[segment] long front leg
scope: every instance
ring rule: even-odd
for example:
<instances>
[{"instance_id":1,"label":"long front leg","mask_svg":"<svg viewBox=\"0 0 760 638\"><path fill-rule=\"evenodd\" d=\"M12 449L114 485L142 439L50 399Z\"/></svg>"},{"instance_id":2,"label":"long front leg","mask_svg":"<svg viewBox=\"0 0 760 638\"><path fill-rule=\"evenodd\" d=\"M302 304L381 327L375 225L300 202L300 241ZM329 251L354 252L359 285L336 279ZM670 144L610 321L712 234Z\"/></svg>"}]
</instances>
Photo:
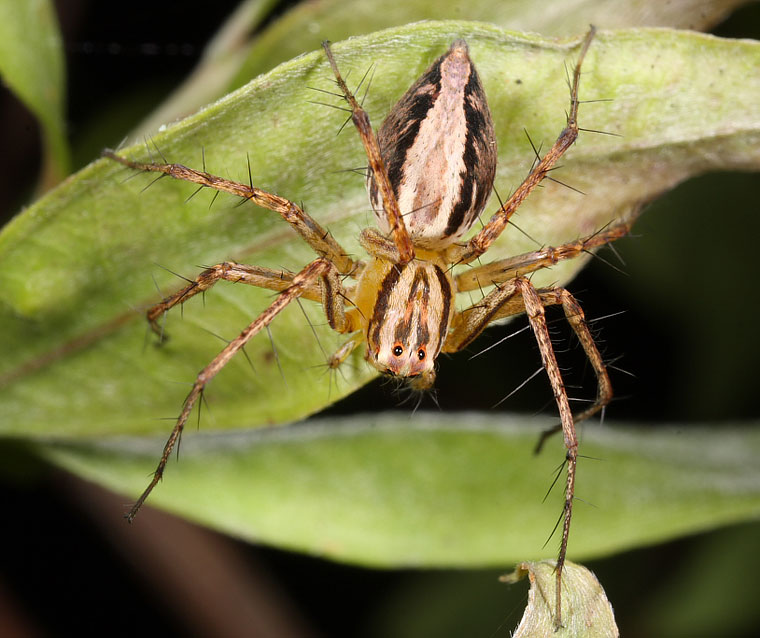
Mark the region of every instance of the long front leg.
<instances>
[{"instance_id":1,"label":"long front leg","mask_svg":"<svg viewBox=\"0 0 760 638\"><path fill-rule=\"evenodd\" d=\"M611 400L612 390L602 358L594 342L585 320L582 309L572 295L562 288L538 290L525 278L519 277L509 281L498 287L477 304L457 315L444 347L444 351L451 352L461 350L474 340L491 322L501 318L526 313L540 349L543 365L547 372L559 411L561 425L557 429L563 431L566 450L567 474L563 515L563 528L561 546L557 562L556 625L561 625L561 591L562 571L566 556L574 494L578 444L575 429L575 421L591 416ZM597 400L590 408L574 416L571 411L567 394L552 346L545 315L545 306L562 304L567 319L581 343L595 371L598 382Z\"/></svg>"},{"instance_id":2,"label":"long front leg","mask_svg":"<svg viewBox=\"0 0 760 638\"><path fill-rule=\"evenodd\" d=\"M103 155L133 169L149 172L157 172L174 178L235 195L251 201L255 204L278 213L312 248L319 256L328 258L342 275L352 275L358 266L334 238L315 220L293 202L281 197L249 185L240 183L174 163L149 163L137 162L121 156L110 150L104 150Z\"/></svg>"},{"instance_id":3,"label":"long front leg","mask_svg":"<svg viewBox=\"0 0 760 638\"><path fill-rule=\"evenodd\" d=\"M348 88L339 71L328 42L324 42L323 46L339 87L351 109L353 121L362 141L369 163L369 167L382 198L384 211L392 239L398 252L398 263L403 264L410 262L414 257L414 247L400 211L399 206L388 176L387 169L382 158L377 138L371 126L369 117Z\"/></svg>"},{"instance_id":4,"label":"long front leg","mask_svg":"<svg viewBox=\"0 0 760 638\"><path fill-rule=\"evenodd\" d=\"M131 522L151 492L161 479L172 451L180 438L185 425L197 401L201 396L204 389L211 380L250 339L264 328L292 301L301 296L334 268L328 260L319 258L308 265L292 278L292 282L265 311L234 339L205 367L201 370L184 402L178 419L165 445L161 458L150 483L125 517Z\"/></svg>"},{"instance_id":5,"label":"long front leg","mask_svg":"<svg viewBox=\"0 0 760 638\"><path fill-rule=\"evenodd\" d=\"M146 316L152 329L163 342L166 338L163 327L159 322L160 318L171 309L179 304L183 304L194 296L209 289L221 279L235 283L241 283L276 291L283 291L293 284L294 274L290 272L229 262L224 262L206 269L193 281L176 292L168 296L147 310ZM300 296L315 301L321 301L322 297L318 283L314 282L310 287L305 289Z\"/></svg>"},{"instance_id":6,"label":"long front leg","mask_svg":"<svg viewBox=\"0 0 760 638\"><path fill-rule=\"evenodd\" d=\"M537 291L527 279L517 278L516 282L525 304L526 313L538 344L544 367L547 371L559 412L566 450L566 479L561 546L556 564L556 605L555 628L562 627L561 610L561 592L563 567L565 562L571 522L577 463L577 453L578 443L572 414L560 370L556 360L547 325L543 303Z\"/></svg>"}]
</instances>

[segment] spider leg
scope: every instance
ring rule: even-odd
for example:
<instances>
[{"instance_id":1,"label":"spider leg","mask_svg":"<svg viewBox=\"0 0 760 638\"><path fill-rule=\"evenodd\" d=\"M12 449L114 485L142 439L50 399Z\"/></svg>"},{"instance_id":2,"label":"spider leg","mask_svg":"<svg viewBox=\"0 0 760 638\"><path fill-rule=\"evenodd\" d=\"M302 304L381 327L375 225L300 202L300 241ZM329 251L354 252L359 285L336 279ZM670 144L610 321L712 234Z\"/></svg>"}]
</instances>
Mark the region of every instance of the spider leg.
<instances>
[{"instance_id":1,"label":"spider leg","mask_svg":"<svg viewBox=\"0 0 760 638\"><path fill-rule=\"evenodd\" d=\"M578 135L577 115L579 102L578 93L582 64L596 31L592 26L583 41L576 66L574 70L571 92L571 103L566 126L553 145L534 167L522 183L482 229L464 245L454 245L447 252L447 257L450 263L469 263L484 253L503 231L512 215L533 190L540 184L561 157L575 141Z\"/></svg>"},{"instance_id":2,"label":"spider leg","mask_svg":"<svg viewBox=\"0 0 760 638\"><path fill-rule=\"evenodd\" d=\"M250 339L268 325L287 305L313 287L316 282L335 272L334 266L326 258L318 258L292 277L292 281L270 306L222 350L208 365L201 370L184 402L178 419L166 443L160 460L150 483L126 515L127 521L132 521L148 496L161 479L172 451L179 441L185 425L196 403L201 396L205 387L213 378Z\"/></svg>"},{"instance_id":3,"label":"spider leg","mask_svg":"<svg viewBox=\"0 0 760 638\"><path fill-rule=\"evenodd\" d=\"M575 423L596 413L611 400L613 391L601 356L586 323L582 309L573 296L564 288L552 288L537 290L526 278L519 276L499 286L477 304L457 314L443 349L446 353L461 350L474 340L489 323L504 317L526 313L539 346L543 365L548 374L560 415L561 425L555 430L563 432L566 451L567 471L561 545L556 565L557 581L556 606L556 626L561 626L561 592L562 572L566 556L574 496L578 441L575 429ZM593 405L575 416L571 411L567 394L550 338L545 315L545 306L562 305L566 317L579 340L596 374L598 384L597 397Z\"/></svg>"},{"instance_id":4,"label":"spider leg","mask_svg":"<svg viewBox=\"0 0 760 638\"><path fill-rule=\"evenodd\" d=\"M573 414L573 421L577 423L593 416L609 404L613 397L613 391L604 362L586 322L584 313L580 305L571 293L562 287L538 292L544 306L561 304L566 318L579 341L594 371L597 381L597 395L593 403L586 409ZM538 444L537 452L547 437L561 429L559 426L548 430L542 434Z\"/></svg>"},{"instance_id":5,"label":"spider leg","mask_svg":"<svg viewBox=\"0 0 760 638\"><path fill-rule=\"evenodd\" d=\"M382 196L383 206L392 238L398 253L397 263L406 264L414 258L414 247L404 222L381 155L377 138L372 128L367 114L347 86L339 71L328 42L323 42L324 49L338 85L351 108L353 122L359 134L367 155L369 166L378 189Z\"/></svg>"},{"instance_id":6,"label":"spider leg","mask_svg":"<svg viewBox=\"0 0 760 638\"><path fill-rule=\"evenodd\" d=\"M165 298L160 302L147 310L146 315L152 329L159 337L161 341L166 339L163 328L159 321L162 316L176 305L184 303L194 296L207 290L221 279L236 283L241 283L277 291L283 291L293 284L294 274L286 271L272 269L229 262L224 262L206 269L193 281L173 294ZM299 296L316 301L322 301L322 295L318 284L314 282Z\"/></svg>"},{"instance_id":7,"label":"spider leg","mask_svg":"<svg viewBox=\"0 0 760 638\"><path fill-rule=\"evenodd\" d=\"M192 169L180 164L137 162L121 156L110 150L104 150L103 155L133 169L150 172L157 172L177 179L194 183L204 187L209 187L222 192L226 192L251 201L255 204L278 213L314 250L318 255L329 259L341 274L352 275L358 266L334 238L320 224L294 203L284 198L267 192L247 184L238 183L206 172Z\"/></svg>"},{"instance_id":8,"label":"spider leg","mask_svg":"<svg viewBox=\"0 0 760 638\"><path fill-rule=\"evenodd\" d=\"M359 345L363 344L365 340L363 333L357 332L335 352L328 358L328 367L331 369L337 369Z\"/></svg>"},{"instance_id":9,"label":"spider leg","mask_svg":"<svg viewBox=\"0 0 760 638\"><path fill-rule=\"evenodd\" d=\"M626 220L608 226L593 234L557 247L549 247L496 261L461 272L454 278L458 293L482 288L508 281L516 277L528 274L552 266L560 261L574 258L625 236L629 233L632 221Z\"/></svg>"},{"instance_id":10,"label":"spider leg","mask_svg":"<svg viewBox=\"0 0 760 638\"><path fill-rule=\"evenodd\" d=\"M566 461L567 465L561 543L556 565L556 604L555 627L561 627L561 596L562 574L567 551L575 487L578 442L567 394L552 346L546 321L543 303L537 291L527 279L519 278L515 281L525 303L526 313L539 346L544 367L547 371L559 412L566 450Z\"/></svg>"}]
</instances>

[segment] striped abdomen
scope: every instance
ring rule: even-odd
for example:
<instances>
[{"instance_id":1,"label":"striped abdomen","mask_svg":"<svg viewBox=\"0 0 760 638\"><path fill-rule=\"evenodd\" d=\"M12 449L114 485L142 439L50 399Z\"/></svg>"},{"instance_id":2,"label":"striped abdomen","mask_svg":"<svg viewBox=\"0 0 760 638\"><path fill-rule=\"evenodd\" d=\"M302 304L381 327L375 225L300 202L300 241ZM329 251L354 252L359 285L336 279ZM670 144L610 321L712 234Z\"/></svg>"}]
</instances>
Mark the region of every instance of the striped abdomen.
<instances>
[{"instance_id":1,"label":"striped abdomen","mask_svg":"<svg viewBox=\"0 0 760 638\"><path fill-rule=\"evenodd\" d=\"M452 243L466 233L485 206L493 185L497 156L492 119L478 75L469 57L466 42L457 39L451 46L448 52L433 63L418 81L407 91L393 108L377 133L380 150L405 223L416 246L437 249ZM388 232L381 199L371 174L367 178L370 200L382 231Z\"/></svg>"}]
</instances>

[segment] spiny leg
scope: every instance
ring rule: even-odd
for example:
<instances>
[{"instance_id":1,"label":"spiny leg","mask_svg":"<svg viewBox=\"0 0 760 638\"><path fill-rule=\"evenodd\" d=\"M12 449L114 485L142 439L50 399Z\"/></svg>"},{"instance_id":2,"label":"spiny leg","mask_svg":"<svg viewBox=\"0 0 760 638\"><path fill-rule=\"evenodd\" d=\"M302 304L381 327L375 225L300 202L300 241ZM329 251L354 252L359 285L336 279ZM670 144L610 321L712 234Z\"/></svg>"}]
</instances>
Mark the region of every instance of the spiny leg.
<instances>
[{"instance_id":1,"label":"spiny leg","mask_svg":"<svg viewBox=\"0 0 760 638\"><path fill-rule=\"evenodd\" d=\"M369 168L383 200L383 206L392 238L398 252L398 263L405 264L411 261L414 257L414 248L402 216L381 155L377 138L371 126L369 117L348 88L339 71L328 42L323 42L323 46L329 62L344 97L350 106L352 113L352 120L361 138L369 163Z\"/></svg>"},{"instance_id":2,"label":"spiny leg","mask_svg":"<svg viewBox=\"0 0 760 638\"><path fill-rule=\"evenodd\" d=\"M487 251L490 246L499 236L506 226L511 216L527 197L543 180L561 157L575 141L578 135L577 115L579 102L578 95L581 67L596 30L592 25L584 39L574 71L571 92L571 103L566 126L553 145L534 167L524 181L481 230L465 244L452 246L446 254L450 263L469 263Z\"/></svg>"},{"instance_id":3,"label":"spiny leg","mask_svg":"<svg viewBox=\"0 0 760 638\"><path fill-rule=\"evenodd\" d=\"M177 421L165 445L161 458L150 483L125 517L131 522L153 489L161 479L171 453L181 436L183 429L196 402L200 398L205 387L211 380L250 339L269 324L290 302L301 296L321 278L327 276L334 267L327 259L318 258L294 276L291 283L264 312L234 339L198 374L191 390L185 400Z\"/></svg>"},{"instance_id":4,"label":"spiny leg","mask_svg":"<svg viewBox=\"0 0 760 638\"><path fill-rule=\"evenodd\" d=\"M463 292L473 290L505 282L516 277L528 274L544 268L550 267L561 261L574 258L625 236L629 233L631 222L623 221L602 229L590 235L557 247L550 246L508 258L496 261L461 272L455 278L457 292Z\"/></svg>"},{"instance_id":5,"label":"spiny leg","mask_svg":"<svg viewBox=\"0 0 760 638\"><path fill-rule=\"evenodd\" d=\"M539 346L543 364L548 374L560 415L566 450L566 463L567 463L562 535L560 549L556 564L556 605L555 628L562 627L561 610L561 598L562 574L566 556L572 513L576 477L578 443L572 415L567 394L558 364L553 349L546 321L544 307L538 292L527 279L519 278L515 280L525 303L526 313Z\"/></svg>"},{"instance_id":6,"label":"spiny leg","mask_svg":"<svg viewBox=\"0 0 760 638\"><path fill-rule=\"evenodd\" d=\"M561 303L566 318L579 341L595 373L597 380L597 397L591 406L573 416L576 422L584 420L592 416L604 408L612 400L613 392L604 362L586 322L585 315L580 305L571 293L563 288L557 288L552 291L541 294L542 304L547 305Z\"/></svg>"},{"instance_id":7,"label":"spiny leg","mask_svg":"<svg viewBox=\"0 0 760 638\"><path fill-rule=\"evenodd\" d=\"M632 221L622 221L583 238L555 247L549 247L486 264L461 273L455 278L458 291L462 292L502 283L509 280L553 265L565 259L570 259L623 237L629 233ZM593 367L598 383L597 398L589 408L573 415L575 423L585 420L600 411L612 400L613 394L605 366L588 327L584 313L572 295L565 289L543 289L539 291L544 305L562 304L566 316ZM495 316L487 322L525 312L518 297L503 305ZM547 440L554 434L562 430L561 423L541 433L534 452L539 453Z\"/></svg>"},{"instance_id":8,"label":"spiny leg","mask_svg":"<svg viewBox=\"0 0 760 638\"><path fill-rule=\"evenodd\" d=\"M479 303L457 314L443 350L449 352L461 350L474 340L489 323L504 317L526 313L539 346L543 365L548 374L558 408L566 450L567 474L563 515L563 530L560 550L557 563L556 625L561 626L561 592L562 572L566 556L574 494L578 444L575 429L575 420L589 417L609 402L612 396L611 385L601 356L594 342L584 318L582 310L571 294L563 288L536 290L526 278L517 277L498 287ZM546 320L544 306L562 304L568 321L578 337L595 371L598 382L597 398L593 406L574 417L569 406L569 401L551 342Z\"/></svg>"},{"instance_id":9,"label":"spiny leg","mask_svg":"<svg viewBox=\"0 0 760 638\"><path fill-rule=\"evenodd\" d=\"M364 336L361 332L357 332L328 358L328 368L333 369L337 369L357 347L363 344L365 340Z\"/></svg>"},{"instance_id":10,"label":"spiny leg","mask_svg":"<svg viewBox=\"0 0 760 638\"><path fill-rule=\"evenodd\" d=\"M236 283L242 283L271 290L282 291L292 285L294 274L284 271L229 262L224 262L206 269L186 286L161 301L147 310L146 315L152 330L159 336L162 341L166 338L162 327L159 323L159 319L174 306L184 303L194 296L207 290L221 279ZM319 286L316 282L304 290L301 296L314 301L321 301L321 294Z\"/></svg>"},{"instance_id":11,"label":"spiny leg","mask_svg":"<svg viewBox=\"0 0 760 638\"><path fill-rule=\"evenodd\" d=\"M580 305L570 292L563 288L548 288L537 290L543 306L562 305L565 316L579 341L594 371L597 381L597 396L591 406L573 415L573 421L577 423L590 417L602 410L613 399L613 393L606 367L586 321L584 313ZM472 307L464 310L455 317L453 328L448 337L443 351L450 352L459 351L468 345L491 323L499 319L526 313L524 299L516 293L514 282L510 281L498 288ZM542 433L536 448L537 453L545 441L552 434L562 430L562 425L557 425Z\"/></svg>"},{"instance_id":12,"label":"spiny leg","mask_svg":"<svg viewBox=\"0 0 760 638\"><path fill-rule=\"evenodd\" d=\"M563 288L558 288L550 291L540 291L541 301L546 305L561 304L566 318L579 341L594 371L597 381L597 395L593 403L586 409L572 415L575 424L593 416L609 404L613 397L613 392L605 364L587 324L583 310L577 301L570 292ZM538 454L547 439L552 435L564 429L561 423L544 431L539 438L535 450Z\"/></svg>"},{"instance_id":13,"label":"spiny leg","mask_svg":"<svg viewBox=\"0 0 760 638\"><path fill-rule=\"evenodd\" d=\"M267 192L249 185L236 182L179 164L171 163L162 164L137 162L121 156L110 150L104 150L103 155L133 169L150 172L158 172L176 179L190 182L222 192L226 192L251 201L257 205L277 213L312 247L317 254L330 260L341 274L349 275L354 273L357 265L346 253L337 241L317 222L296 204L284 198Z\"/></svg>"}]
</instances>

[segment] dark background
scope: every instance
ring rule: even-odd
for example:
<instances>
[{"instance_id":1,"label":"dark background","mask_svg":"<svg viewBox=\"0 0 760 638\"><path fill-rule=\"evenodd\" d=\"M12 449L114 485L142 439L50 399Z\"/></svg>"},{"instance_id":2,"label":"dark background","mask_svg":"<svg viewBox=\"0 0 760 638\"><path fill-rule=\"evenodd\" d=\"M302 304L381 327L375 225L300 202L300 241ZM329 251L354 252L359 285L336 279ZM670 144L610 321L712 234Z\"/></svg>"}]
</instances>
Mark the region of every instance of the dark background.
<instances>
[{"instance_id":1,"label":"dark background","mask_svg":"<svg viewBox=\"0 0 760 638\"><path fill-rule=\"evenodd\" d=\"M454 572L370 571L232 541L159 513L141 514L141 525L128 528L109 512L121 510L121 500L25 456L18 447L18 472L8 467L0 491L5 512L0 560L0 635L131 634L305 636L507 636L521 615L526 589L494 585L495 571ZM723 422L756 418L757 309L755 294L756 239L760 234L757 175L721 174L691 180L649 207L635 229L635 236L619 242L623 274L597 260L570 285L599 335L606 359L623 370L612 372L617 398L607 413L610 420L641 424ZM127 131L193 69L207 40L238 3L219 0L199 13L173 3L133 2L118 9L109 3L82 0L57 3L68 57L69 127L77 169L118 141L103 135L98 125L104 111L120 110ZM623 635L751 636L760 626L758 574L760 525L739 526L590 563L613 603ZM442 410L481 410L494 404L539 365L533 336L527 331L472 361L463 355L442 360L437 386ZM0 96L0 213L12 214L31 198L39 164L37 123L4 88ZM378 381L328 409L329 414L392 408L398 400ZM545 409L552 398L547 384L538 377L498 409L533 413ZM756 4L740 11L714 32L727 37L760 37L760 7ZM593 380L576 348L562 354L561 365L580 372L572 381L593 394ZM523 325L515 323L488 331L477 344L483 348ZM689 623L712 605L718 622L694 627ZM559 349L568 336L562 321L553 324Z\"/></svg>"}]
</instances>

